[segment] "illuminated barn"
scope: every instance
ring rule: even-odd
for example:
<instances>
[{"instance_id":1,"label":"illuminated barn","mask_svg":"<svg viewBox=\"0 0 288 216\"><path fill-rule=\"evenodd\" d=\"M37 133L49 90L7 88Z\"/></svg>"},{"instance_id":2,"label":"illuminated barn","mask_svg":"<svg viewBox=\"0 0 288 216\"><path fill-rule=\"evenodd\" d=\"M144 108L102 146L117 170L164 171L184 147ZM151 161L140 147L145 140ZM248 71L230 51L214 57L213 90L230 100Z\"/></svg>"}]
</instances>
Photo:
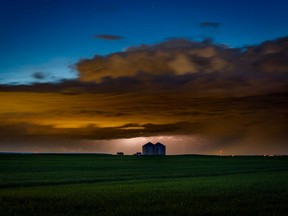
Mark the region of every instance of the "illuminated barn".
<instances>
[{"instance_id":1,"label":"illuminated barn","mask_svg":"<svg viewBox=\"0 0 288 216\"><path fill-rule=\"evenodd\" d=\"M154 145L154 144L150 142L142 146L142 151L143 155L166 155L166 149L165 145L164 145L160 143L159 142Z\"/></svg>"}]
</instances>

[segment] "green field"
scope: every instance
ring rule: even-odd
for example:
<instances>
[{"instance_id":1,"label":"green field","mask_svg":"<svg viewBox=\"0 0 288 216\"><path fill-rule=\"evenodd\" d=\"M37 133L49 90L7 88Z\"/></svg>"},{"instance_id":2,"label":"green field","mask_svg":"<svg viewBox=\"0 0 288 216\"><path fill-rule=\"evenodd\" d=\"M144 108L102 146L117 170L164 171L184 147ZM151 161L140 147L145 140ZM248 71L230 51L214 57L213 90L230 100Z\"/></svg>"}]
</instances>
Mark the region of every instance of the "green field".
<instances>
[{"instance_id":1,"label":"green field","mask_svg":"<svg viewBox=\"0 0 288 216\"><path fill-rule=\"evenodd\" d=\"M227 157L205 156L179 156L151 157L96 155L12 155L1 154L0 161L1 180L0 185L0 205L1 215L93 215L228 215L288 215L288 157Z\"/></svg>"}]
</instances>

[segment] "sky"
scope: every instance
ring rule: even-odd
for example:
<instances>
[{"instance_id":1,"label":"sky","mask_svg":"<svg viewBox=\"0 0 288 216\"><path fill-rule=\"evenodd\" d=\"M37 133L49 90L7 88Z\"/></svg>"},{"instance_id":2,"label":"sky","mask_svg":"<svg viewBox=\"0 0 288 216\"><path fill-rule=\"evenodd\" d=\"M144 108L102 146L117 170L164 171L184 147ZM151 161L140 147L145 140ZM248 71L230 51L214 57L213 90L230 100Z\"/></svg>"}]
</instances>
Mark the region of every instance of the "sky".
<instances>
[{"instance_id":1,"label":"sky","mask_svg":"<svg viewBox=\"0 0 288 216\"><path fill-rule=\"evenodd\" d=\"M102 152L113 153L120 151L130 154L140 151L143 144L150 141L166 143L168 154L216 154L223 152L230 154L288 154L287 134L288 34L288 18L286 14L288 2L284 0L202 1L185 0L171 1L153 0L141 1L35 0L1 0L0 5L0 95L1 99L0 114L0 151L25 152Z\"/></svg>"}]
</instances>

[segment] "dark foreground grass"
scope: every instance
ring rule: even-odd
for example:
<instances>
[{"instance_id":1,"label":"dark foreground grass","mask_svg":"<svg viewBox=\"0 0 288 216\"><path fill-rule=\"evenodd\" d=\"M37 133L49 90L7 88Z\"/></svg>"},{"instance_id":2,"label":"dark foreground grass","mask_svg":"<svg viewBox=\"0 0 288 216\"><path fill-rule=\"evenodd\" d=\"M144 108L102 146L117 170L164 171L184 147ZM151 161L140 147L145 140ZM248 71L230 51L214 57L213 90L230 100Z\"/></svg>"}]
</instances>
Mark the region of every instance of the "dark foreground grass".
<instances>
[{"instance_id":1,"label":"dark foreground grass","mask_svg":"<svg viewBox=\"0 0 288 216\"><path fill-rule=\"evenodd\" d=\"M150 157L82 155L0 155L1 166L0 203L1 215L150 215L287 215L288 209L288 157L228 157L182 156Z\"/></svg>"}]
</instances>

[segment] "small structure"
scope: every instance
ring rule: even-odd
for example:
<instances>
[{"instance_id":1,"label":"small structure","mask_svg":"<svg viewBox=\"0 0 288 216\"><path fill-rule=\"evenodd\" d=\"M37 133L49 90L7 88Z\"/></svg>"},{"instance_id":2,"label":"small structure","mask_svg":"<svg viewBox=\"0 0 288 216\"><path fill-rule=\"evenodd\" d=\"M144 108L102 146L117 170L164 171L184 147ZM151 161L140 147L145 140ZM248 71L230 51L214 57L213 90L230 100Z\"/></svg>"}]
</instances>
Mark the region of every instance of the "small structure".
<instances>
[{"instance_id":1,"label":"small structure","mask_svg":"<svg viewBox=\"0 0 288 216\"><path fill-rule=\"evenodd\" d=\"M150 142L142 146L142 154L145 155L158 155L156 156L162 155L166 155L166 149L165 145L164 145L160 143L159 142L154 145L154 144Z\"/></svg>"},{"instance_id":2,"label":"small structure","mask_svg":"<svg viewBox=\"0 0 288 216\"><path fill-rule=\"evenodd\" d=\"M161 144L163 143L157 142L155 145L155 155L166 155L166 149L165 145Z\"/></svg>"},{"instance_id":3,"label":"small structure","mask_svg":"<svg viewBox=\"0 0 288 216\"><path fill-rule=\"evenodd\" d=\"M133 155L137 156L141 156L143 154L141 152L137 152Z\"/></svg>"},{"instance_id":4,"label":"small structure","mask_svg":"<svg viewBox=\"0 0 288 216\"><path fill-rule=\"evenodd\" d=\"M149 142L148 143L142 146L142 151L143 155L155 155L155 147L153 143Z\"/></svg>"},{"instance_id":5,"label":"small structure","mask_svg":"<svg viewBox=\"0 0 288 216\"><path fill-rule=\"evenodd\" d=\"M125 154L122 152L117 152L118 157L119 156L123 156Z\"/></svg>"}]
</instances>

